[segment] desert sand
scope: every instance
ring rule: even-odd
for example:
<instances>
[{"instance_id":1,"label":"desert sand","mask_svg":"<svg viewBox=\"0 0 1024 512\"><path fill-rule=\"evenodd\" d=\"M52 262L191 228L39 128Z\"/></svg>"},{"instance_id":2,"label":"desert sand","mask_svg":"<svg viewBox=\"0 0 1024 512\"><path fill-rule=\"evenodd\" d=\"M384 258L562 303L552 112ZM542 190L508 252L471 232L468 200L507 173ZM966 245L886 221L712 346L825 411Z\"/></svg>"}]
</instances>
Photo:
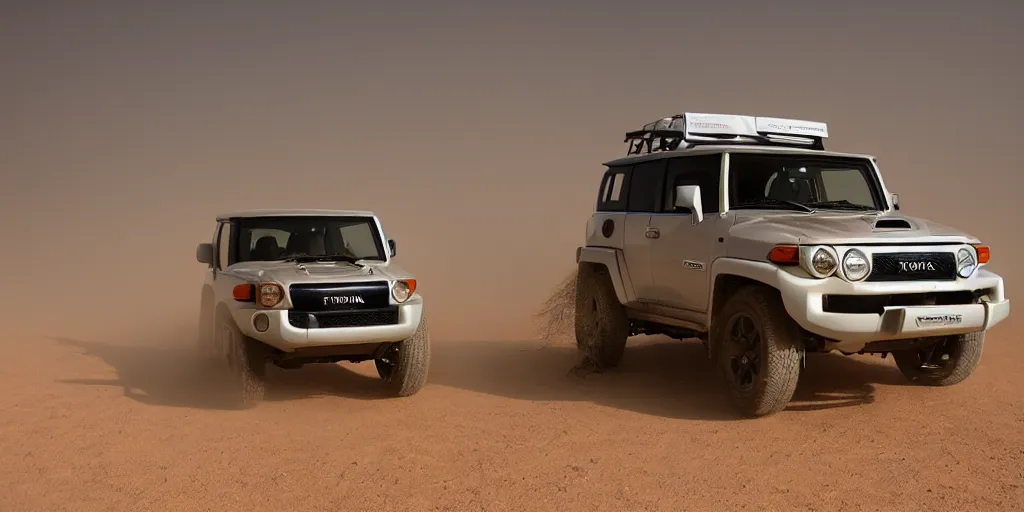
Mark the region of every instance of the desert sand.
<instances>
[{"instance_id":1,"label":"desert sand","mask_svg":"<svg viewBox=\"0 0 1024 512\"><path fill-rule=\"evenodd\" d=\"M811 356L791 407L775 416L754 420L738 419L718 388L699 342L642 337L632 339L619 369L580 377L569 372L579 360L571 341L557 336L545 340L456 342L436 338L429 383L418 395L400 400L386 397L370 363L308 366L299 370L270 369L267 401L250 410L232 410L216 398L217 372L194 361L187 331L132 341L67 337L25 338L6 356L0 374L0 511L192 510L609 510L1019 510L1024 502L1024 371L1011 355L1019 350L1008 328L1000 327L990 336L979 371L960 386L939 389L909 385L890 361L874 357Z\"/></svg>"}]
</instances>

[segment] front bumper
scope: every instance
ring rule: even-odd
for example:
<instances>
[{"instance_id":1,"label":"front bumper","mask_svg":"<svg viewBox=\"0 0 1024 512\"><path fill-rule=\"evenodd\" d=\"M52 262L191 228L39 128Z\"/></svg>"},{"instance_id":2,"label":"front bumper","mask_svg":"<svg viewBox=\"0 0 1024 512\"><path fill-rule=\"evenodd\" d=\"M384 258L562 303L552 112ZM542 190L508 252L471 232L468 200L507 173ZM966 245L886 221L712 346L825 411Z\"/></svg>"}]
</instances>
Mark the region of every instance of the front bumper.
<instances>
[{"instance_id":1,"label":"front bumper","mask_svg":"<svg viewBox=\"0 0 1024 512\"><path fill-rule=\"evenodd\" d=\"M814 279L799 277L784 271L777 271L777 282L786 310L795 321L809 332L838 341L833 348L846 351L857 351L867 342L969 333L987 330L1009 316L1010 300L1004 297L1003 278L982 268L970 278L949 282L865 282L851 283L838 278ZM925 294L948 292L980 291L985 290L987 300L980 303L941 305L913 305L884 307L880 313L829 312L825 310L825 295L863 296L866 300L878 295Z\"/></svg>"},{"instance_id":2,"label":"front bumper","mask_svg":"<svg viewBox=\"0 0 1024 512\"><path fill-rule=\"evenodd\" d=\"M305 329L296 327L291 324L288 317L289 310L280 309L240 308L232 311L232 315L239 329L248 336L285 352L290 352L300 348L388 342L397 342L411 337L418 328L422 314L422 299L416 297L408 302L398 306L398 322L394 324L384 325ZM268 329L264 332L257 331L254 326L254 317L260 313L266 313L270 320Z\"/></svg>"}]
</instances>

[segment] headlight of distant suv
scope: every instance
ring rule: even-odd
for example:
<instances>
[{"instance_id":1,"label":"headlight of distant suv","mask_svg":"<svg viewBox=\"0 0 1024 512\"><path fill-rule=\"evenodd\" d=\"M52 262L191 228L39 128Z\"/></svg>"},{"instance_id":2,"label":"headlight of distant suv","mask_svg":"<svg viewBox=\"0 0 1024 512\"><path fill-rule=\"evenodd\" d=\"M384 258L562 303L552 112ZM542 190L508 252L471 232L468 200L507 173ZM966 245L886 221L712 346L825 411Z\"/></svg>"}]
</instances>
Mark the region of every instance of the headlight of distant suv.
<instances>
[{"instance_id":1,"label":"headlight of distant suv","mask_svg":"<svg viewBox=\"0 0 1024 512\"><path fill-rule=\"evenodd\" d=\"M956 255L956 271L958 276L962 278L968 278L973 274L977 267L978 258L976 256L976 250L972 250L965 247L958 249Z\"/></svg>"},{"instance_id":2,"label":"headlight of distant suv","mask_svg":"<svg viewBox=\"0 0 1024 512\"><path fill-rule=\"evenodd\" d=\"M392 288L392 295L396 302L403 303L407 301L414 293L416 289L416 280L412 279L407 280L400 280L395 282Z\"/></svg>"}]
</instances>

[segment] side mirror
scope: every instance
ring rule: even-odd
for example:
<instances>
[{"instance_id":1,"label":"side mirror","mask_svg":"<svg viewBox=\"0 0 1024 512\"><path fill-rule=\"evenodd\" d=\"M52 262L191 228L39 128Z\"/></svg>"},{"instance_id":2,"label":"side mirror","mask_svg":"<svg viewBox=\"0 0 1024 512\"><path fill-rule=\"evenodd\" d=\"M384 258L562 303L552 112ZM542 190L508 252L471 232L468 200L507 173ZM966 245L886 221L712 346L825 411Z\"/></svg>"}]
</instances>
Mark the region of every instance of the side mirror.
<instances>
[{"instance_id":1,"label":"side mirror","mask_svg":"<svg viewBox=\"0 0 1024 512\"><path fill-rule=\"evenodd\" d=\"M694 224L699 223L703 221L703 215L700 186L695 185L676 186L675 209L684 208L690 210Z\"/></svg>"},{"instance_id":2,"label":"side mirror","mask_svg":"<svg viewBox=\"0 0 1024 512\"><path fill-rule=\"evenodd\" d=\"M388 239L387 242L389 248L390 256L391 257L395 257L397 252L397 248L395 240L391 239Z\"/></svg>"},{"instance_id":3,"label":"side mirror","mask_svg":"<svg viewBox=\"0 0 1024 512\"><path fill-rule=\"evenodd\" d=\"M893 206L895 210L900 210L899 201L899 194L895 193L891 193L891 199Z\"/></svg>"},{"instance_id":4,"label":"side mirror","mask_svg":"<svg viewBox=\"0 0 1024 512\"><path fill-rule=\"evenodd\" d=\"M196 253L196 258L198 262L213 266L214 256L214 249L212 243L202 243L197 246Z\"/></svg>"}]
</instances>

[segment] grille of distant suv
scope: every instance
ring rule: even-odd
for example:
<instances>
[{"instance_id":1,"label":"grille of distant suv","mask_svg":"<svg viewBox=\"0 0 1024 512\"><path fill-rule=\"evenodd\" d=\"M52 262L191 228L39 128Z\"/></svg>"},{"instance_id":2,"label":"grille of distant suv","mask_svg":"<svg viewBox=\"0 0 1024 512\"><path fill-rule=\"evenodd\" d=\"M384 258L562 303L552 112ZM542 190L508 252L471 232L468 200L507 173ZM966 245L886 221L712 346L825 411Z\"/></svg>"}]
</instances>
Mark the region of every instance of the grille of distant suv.
<instances>
[{"instance_id":1,"label":"grille of distant suv","mask_svg":"<svg viewBox=\"0 0 1024 512\"><path fill-rule=\"evenodd\" d=\"M288 312L289 323L296 328L307 329L391 325L399 323L399 314L398 307L389 305L389 287L386 281L375 282L296 284L290 286L289 294L294 308Z\"/></svg>"}]
</instances>

